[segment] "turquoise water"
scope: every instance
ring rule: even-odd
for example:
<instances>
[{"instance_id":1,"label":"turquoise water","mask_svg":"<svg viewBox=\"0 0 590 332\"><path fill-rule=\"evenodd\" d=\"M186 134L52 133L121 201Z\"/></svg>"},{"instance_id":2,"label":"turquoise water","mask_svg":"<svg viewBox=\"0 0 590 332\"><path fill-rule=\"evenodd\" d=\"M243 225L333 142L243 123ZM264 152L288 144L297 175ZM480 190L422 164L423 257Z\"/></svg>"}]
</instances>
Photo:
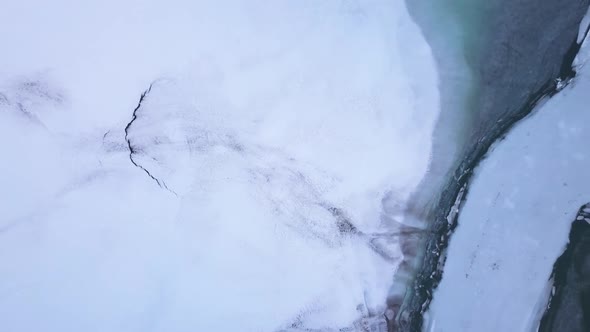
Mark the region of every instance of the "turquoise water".
<instances>
[{"instance_id":1,"label":"turquoise water","mask_svg":"<svg viewBox=\"0 0 590 332\"><path fill-rule=\"evenodd\" d=\"M478 89L476 66L482 49L482 36L485 26L485 20L482 14L486 2L462 0L416 0L407 2L408 9L430 45L437 64L439 79L440 100L441 110L433 135L431 163L429 171L411 200L407 215L407 223L425 230L430 228L433 218L431 214L438 204L440 193L452 171L456 168L471 132L471 125L475 120L473 109L477 101ZM426 236L417 236L407 240L410 246L417 248L416 256L408 255L404 257L405 262L397 272L390 293L390 307L395 307L403 302L407 302L407 287L412 283L424 255Z\"/></svg>"},{"instance_id":2,"label":"turquoise water","mask_svg":"<svg viewBox=\"0 0 590 332\"><path fill-rule=\"evenodd\" d=\"M587 8L584 1L563 3L555 0L539 3L532 0L513 1L427 0L408 0L407 5L430 45L437 63L441 98L441 112L433 134L431 165L427 174L411 200L408 210L412 223L427 231L407 244L416 248L417 254L407 257L394 283L396 287L392 288L392 298L404 297L401 311L411 312L412 318L398 316L399 320L415 323L423 304L431 297L430 292L437 284L441 277L442 262L437 255L445 256L445 249L456 222L447 219L461 187L468 186L473 168L484 158L491 144L507 132L512 125L530 113L539 98L555 90L555 80L563 76L563 64L567 62L567 53L577 36L578 24ZM409 286L414 279L421 281L403 289L402 284Z\"/></svg>"}]
</instances>

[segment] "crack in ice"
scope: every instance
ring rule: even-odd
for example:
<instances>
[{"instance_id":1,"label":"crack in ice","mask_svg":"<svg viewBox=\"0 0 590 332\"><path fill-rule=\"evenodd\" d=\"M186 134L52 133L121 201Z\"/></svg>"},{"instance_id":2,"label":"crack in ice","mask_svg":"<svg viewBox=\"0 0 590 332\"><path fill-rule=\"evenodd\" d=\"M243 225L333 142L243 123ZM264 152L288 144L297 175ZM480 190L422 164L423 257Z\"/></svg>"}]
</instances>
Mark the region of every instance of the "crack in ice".
<instances>
[{"instance_id":1,"label":"crack in ice","mask_svg":"<svg viewBox=\"0 0 590 332\"><path fill-rule=\"evenodd\" d=\"M133 156L137 151L132 144L129 135L129 131L132 125L137 119L137 112L141 107L142 103L150 92L153 86L153 83L151 83L148 88L141 95L137 105L133 111L131 120L125 127L125 139L127 143L129 151L129 158L133 165L142 170L162 188L170 192L176 196L178 196L177 193L170 189L163 180L161 180L152 175L149 170L134 160ZM107 132L105 136L109 133Z\"/></svg>"}]
</instances>

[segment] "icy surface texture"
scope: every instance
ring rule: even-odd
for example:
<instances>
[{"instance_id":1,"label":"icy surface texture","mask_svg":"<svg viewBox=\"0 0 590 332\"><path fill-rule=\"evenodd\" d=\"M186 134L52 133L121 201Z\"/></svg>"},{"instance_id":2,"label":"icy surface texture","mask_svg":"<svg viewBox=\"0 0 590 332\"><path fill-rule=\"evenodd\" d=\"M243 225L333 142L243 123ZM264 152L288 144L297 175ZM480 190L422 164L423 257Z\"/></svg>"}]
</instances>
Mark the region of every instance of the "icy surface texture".
<instances>
[{"instance_id":1,"label":"icy surface texture","mask_svg":"<svg viewBox=\"0 0 590 332\"><path fill-rule=\"evenodd\" d=\"M438 112L437 72L429 47L401 1L250 1L88 2L24 1L5 3L0 14L0 28L4 33L0 86L0 150L3 160L0 174L2 214L0 221L0 329L13 332L38 331L307 331L360 330L366 326L382 327L387 294L402 256L399 227L407 199L426 171L430 154L430 138Z\"/></svg>"},{"instance_id":2,"label":"icy surface texture","mask_svg":"<svg viewBox=\"0 0 590 332\"><path fill-rule=\"evenodd\" d=\"M587 92L590 87L590 73L585 65L588 51L583 49L577 60L579 71L574 83L550 99L531 116L525 119L510 132L504 140L499 142L475 173L474 181L469 188L466 202L459 215L459 225L450 243L442 281L435 293L431 307L429 331L527 331L536 328L546 301L547 284L555 260L564 249L571 222L577 210L590 196L590 176L587 171L590 166L590 156L587 149L590 133L583 125L590 120L590 114L586 112Z\"/></svg>"},{"instance_id":3,"label":"icy surface texture","mask_svg":"<svg viewBox=\"0 0 590 332\"><path fill-rule=\"evenodd\" d=\"M474 1L452 0L440 5L452 14L444 18L437 18L438 22L452 21L454 25L435 24L418 18L426 7L422 1L415 14L431 44L441 73L441 114L433 135L433 157L429 172L410 201L408 214L414 216L415 224L427 230L412 247L421 248L413 261L403 263L402 267L408 267L400 280L409 280L413 283L404 294L402 314L398 316L405 330L420 330L422 316L442 275L446 247L456 224L454 207L458 198L469 183L473 169L486 155L491 145L509 131L511 127L532 111L542 97L552 95L561 89L574 74L571 64L578 50L579 27L589 1L574 1L565 3L558 1ZM457 72L449 70L458 65L465 64L467 68ZM456 36L461 42L444 43L452 36ZM396 304L400 296L397 292L391 300ZM449 52L446 45L459 48ZM428 29L437 25L442 29Z\"/></svg>"}]
</instances>

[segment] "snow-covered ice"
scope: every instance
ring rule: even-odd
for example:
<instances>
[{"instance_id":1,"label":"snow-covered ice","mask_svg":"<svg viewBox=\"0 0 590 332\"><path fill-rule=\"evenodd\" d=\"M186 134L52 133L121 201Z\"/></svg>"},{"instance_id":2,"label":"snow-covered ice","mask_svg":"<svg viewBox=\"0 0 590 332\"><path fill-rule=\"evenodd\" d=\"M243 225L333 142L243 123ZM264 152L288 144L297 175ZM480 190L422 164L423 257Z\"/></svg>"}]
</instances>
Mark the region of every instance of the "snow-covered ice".
<instances>
[{"instance_id":1,"label":"snow-covered ice","mask_svg":"<svg viewBox=\"0 0 590 332\"><path fill-rule=\"evenodd\" d=\"M0 176L0 320L5 331L274 331L278 330L360 328L363 317L381 317L393 275L401 258L394 227L383 223L382 199L394 197L400 208L386 219L401 221L403 205L428 168L432 131L439 109L436 69L428 45L408 14L403 1L170 1L165 3L138 1L24 1L5 3L0 14L3 51L0 62L0 152L3 161Z\"/></svg>"},{"instance_id":2,"label":"snow-covered ice","mask_svg":"<svg viewBox=\"0 0 590 332\"><path fill-rule=\"evenodd\" d=\"M590 73L587 66L589 50L587 40L575 62L579 71L574 82L542 105L529 117L524 119L497 144L478 168L458 221L459 225L452 237L441 283L434 293L424 330L433 331L535 331L547 300L549 279L555 260L564 250L571 224L579 207L588 201L590 194L590 176L587 171L590 165L588 147L590 132L585 125L590 118L587 108L587 92L590 87Z\"/></svg>"}]
</instances>

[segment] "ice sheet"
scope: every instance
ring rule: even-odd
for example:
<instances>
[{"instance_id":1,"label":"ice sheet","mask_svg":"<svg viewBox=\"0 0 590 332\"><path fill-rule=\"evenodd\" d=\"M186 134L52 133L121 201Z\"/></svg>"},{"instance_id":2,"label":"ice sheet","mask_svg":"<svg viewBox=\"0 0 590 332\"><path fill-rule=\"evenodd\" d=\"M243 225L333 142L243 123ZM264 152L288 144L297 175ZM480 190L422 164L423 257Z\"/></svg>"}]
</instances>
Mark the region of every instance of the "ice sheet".
<instances>
[{"instance_id":1,"label":"ice sheet","mask_svg":"<svg viewBox=\"0 0 590 332\"><path fill-rule=\"evenodd\" d=\"M438 113L437 74L429 48L401 1L280 1L209 1L131 2L107 1L83 3L62 1L11 1L0 12L0 30L4 34L0 97L0 151L2 155L0 241L0 315L3 328L12 331L256 331L356 328L382 318L387 292L401 255L397 237L381 220L382 197L395 197L401 208L428 168L431 132ZM139 98L151 86L140 106Z\"/></svg>"}]
</instances>

